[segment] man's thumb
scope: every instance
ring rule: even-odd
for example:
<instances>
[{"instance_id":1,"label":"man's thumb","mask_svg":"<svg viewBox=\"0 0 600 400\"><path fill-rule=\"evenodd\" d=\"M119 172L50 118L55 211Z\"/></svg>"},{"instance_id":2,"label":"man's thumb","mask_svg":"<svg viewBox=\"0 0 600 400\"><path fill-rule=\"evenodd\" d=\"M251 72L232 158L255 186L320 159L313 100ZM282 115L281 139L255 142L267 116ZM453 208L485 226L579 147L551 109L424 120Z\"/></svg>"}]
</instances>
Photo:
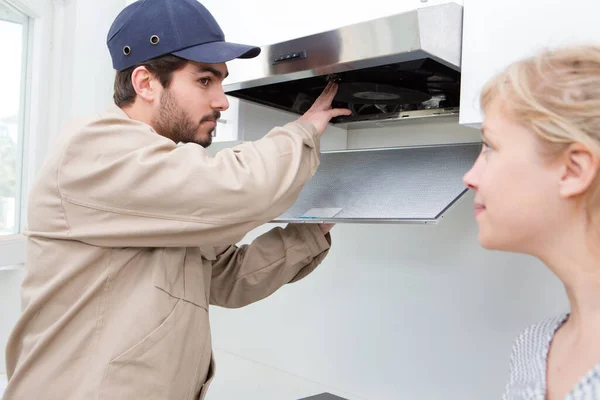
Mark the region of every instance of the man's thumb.
<instances>
[{"instance_id":1,"label":"man's thumb","mask_svg":"<svg viewBox=\"0 0 600 400\"><path fill-rule=\"evenodd\" d=\"M335 108L337 109L332 109L328 111L328 116L329 114L330 119L336 117L344 115L351 115L351 110L347 109Z\"/></svg>"}]
</instances>

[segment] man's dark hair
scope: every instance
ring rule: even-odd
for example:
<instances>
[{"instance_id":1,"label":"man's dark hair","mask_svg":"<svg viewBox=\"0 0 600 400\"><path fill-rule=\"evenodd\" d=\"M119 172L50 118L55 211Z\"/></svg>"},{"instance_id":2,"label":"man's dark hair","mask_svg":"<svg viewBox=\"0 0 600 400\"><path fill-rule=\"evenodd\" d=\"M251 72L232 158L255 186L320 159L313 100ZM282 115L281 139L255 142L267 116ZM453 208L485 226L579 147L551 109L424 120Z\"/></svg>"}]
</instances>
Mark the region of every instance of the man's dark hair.
<instances>
[{"instance_id":1,"label":"man's dark hair","mask_svg":"<svg viewBox=\"0 0 600 400\"><path fill-rule=\"evenodd\" d=\"M127 106L133 104L136 97L136 93L132 83L132 73L138 67L143 66L147 68L149 72L156 76L164 88L168 88L171 82L172 78L174 72L184 68L188 61L182 58L170 54L134 65L134 66L121 71L117 71L114 83L114 92L113 97L115 104L119 107Z\"/></svg>"}]
</instances>

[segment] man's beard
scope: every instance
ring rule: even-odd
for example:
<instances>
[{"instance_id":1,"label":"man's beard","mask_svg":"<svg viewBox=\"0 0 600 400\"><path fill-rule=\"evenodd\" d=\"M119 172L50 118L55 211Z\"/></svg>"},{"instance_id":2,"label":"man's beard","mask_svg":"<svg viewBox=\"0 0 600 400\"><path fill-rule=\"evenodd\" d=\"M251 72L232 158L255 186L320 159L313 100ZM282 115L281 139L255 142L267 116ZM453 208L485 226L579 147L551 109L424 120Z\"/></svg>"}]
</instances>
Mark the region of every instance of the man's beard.
<instances>
[{"instance_id":1,"label":"man's beard","mask_svg":"<svg viewBox=\"0 0 600 400\"><path fill-rule=\"evenodd\" d=\"M179 107L174 97L171 95L169 90L165 90L161 98L158 118L152 124L160 134L170 138L177 143L181 142L186 143L195 143L206 148L212 143L212 130L206 133L206 135L200 138L196 138L200 124L208 120L213 120L216 122L220 117L220 112L216 111L203 117L198 123L195 123L184 110Z\"/></svg>"}]
</instances>

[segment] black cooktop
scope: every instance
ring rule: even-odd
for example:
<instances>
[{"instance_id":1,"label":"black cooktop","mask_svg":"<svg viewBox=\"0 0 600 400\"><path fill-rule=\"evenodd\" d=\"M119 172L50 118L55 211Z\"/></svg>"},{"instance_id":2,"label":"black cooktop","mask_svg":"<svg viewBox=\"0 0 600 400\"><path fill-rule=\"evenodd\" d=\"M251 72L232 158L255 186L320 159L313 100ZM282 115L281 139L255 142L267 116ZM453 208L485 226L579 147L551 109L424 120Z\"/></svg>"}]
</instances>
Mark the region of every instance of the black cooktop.
<instances>
[{"instance_id":1,"label":"black cooktop","mask_svg":"<svg viewBox=\"0 0 600 400\"><path fill-rule=\"evenodd\" d=\"M335 80L339 85L338 92L334 100L333 107L350 108L353 115L335 118L331 122L336 123L368 119L389 118L407 111L450 108L459 106L460 92L460 73L429 58L367 68L279 83L229 92L226 94L301 115L307 110L322 91L329 80Z\"/></svg>"}]
</instances>

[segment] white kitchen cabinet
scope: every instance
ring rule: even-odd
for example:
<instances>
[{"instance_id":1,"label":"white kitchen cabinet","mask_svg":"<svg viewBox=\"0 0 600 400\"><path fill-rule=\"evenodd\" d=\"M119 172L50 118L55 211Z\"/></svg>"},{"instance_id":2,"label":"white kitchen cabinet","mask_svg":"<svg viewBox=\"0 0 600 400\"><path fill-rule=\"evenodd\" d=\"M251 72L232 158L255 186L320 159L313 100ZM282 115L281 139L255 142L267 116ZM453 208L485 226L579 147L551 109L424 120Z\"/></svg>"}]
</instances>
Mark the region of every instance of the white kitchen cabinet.
<instances>
[{"instance_id":1,"label":"white kitchen cabinet","mask_svg":"<svg viewBox=\"0 0 600 400\"><path fill-rule=\"evenodd\" d=\"M512 62L532 55L541 50L575 44L600 44L600 25L597 18L600 13L600 0L527 0L464 0L460 118L460 123L469 126L478 127L484 121L479 105L480 91L486 82Z\"/></svg>"},{"instance_id":2,"label":"white kitchen cabinet","mask_svg":"<svg viewBox=\"0 0 600 400\"><path fill-rule=\"evenodd\" d=\"M213 133L213 143L224 142L236 142L244 140L244 133L243 124L239 124L243 119L243 115L244 107L240 107L240 100L234 97L227 96L229 103L229 108L225 111L221 112L221 117L217 122L217 126Z\"/></svg>"},{"instance_id":3,"label":"white kitchen cabinet","mask_svg":"<svg viewBox=\"0 0 600 400\"><path fill-rule=\"evenodd\" d=\"M259 46L275 43L325 31L356 23L411 10L418 8L452 2L462 4L464 0L380 0L370 6L357 2L353 3L346 0L305 0L298 2L282 2L278 0L255 0L251 2L244 0L201 0L202 4L206 6L218 22L223 30L228 41L253 44Z\"/></svg>"}]
</instances>

